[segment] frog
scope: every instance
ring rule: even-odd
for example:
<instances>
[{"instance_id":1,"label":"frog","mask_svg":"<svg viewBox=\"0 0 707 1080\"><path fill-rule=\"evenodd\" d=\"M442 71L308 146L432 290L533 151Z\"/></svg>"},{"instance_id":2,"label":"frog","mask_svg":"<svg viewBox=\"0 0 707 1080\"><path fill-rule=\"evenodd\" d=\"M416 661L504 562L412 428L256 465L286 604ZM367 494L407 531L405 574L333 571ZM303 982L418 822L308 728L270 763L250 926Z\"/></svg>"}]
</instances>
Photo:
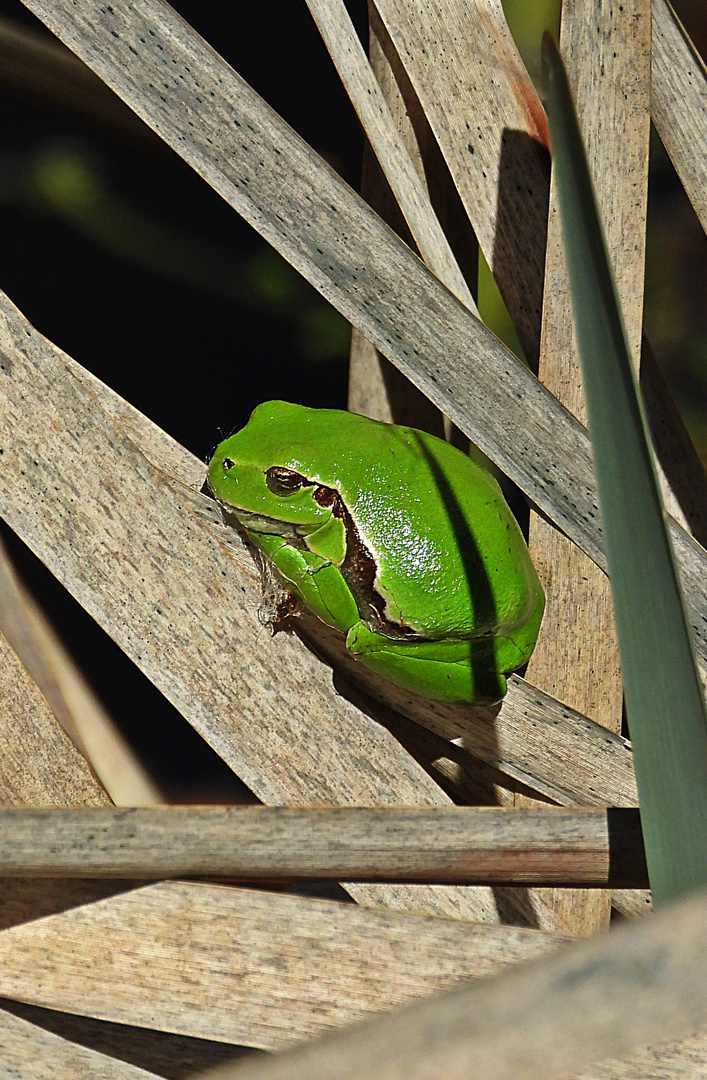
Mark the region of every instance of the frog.
<instances>
[{"instance_id":1,"label":"frog","mask_svg":"<svg viewBox=\"0 0 707 1080\"><path fill-rule=\"evenodd\" d=\"M271 568L290 602L288 612L304 608L344 635L346 648L356 659L406 690L437 701L483 705L498 703L507 691L507 676L527 662L535 646L546 600L520 528L491 471L446 441L416 428L382 422L339 409L313 408L278 400L257 405L246 425L218 444L209 462L205 489L217 500L228 520L239 527Z\"/></svg>"}]
</instances>

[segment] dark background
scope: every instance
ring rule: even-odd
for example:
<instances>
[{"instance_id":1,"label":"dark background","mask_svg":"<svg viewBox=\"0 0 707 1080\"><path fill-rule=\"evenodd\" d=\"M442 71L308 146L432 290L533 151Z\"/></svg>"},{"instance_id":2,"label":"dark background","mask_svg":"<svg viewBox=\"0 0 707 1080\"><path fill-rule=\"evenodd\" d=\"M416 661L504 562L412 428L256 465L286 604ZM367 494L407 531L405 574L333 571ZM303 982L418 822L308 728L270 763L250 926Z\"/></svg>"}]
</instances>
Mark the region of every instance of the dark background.
<instances>
[{"instance_id":1,"label":"dark background","mask_svg":"<svg viewBox=\"0 0 707 1080\"><path fill-rule=\"evenodd\" d=\"M314 406L345 407L349 329L345 321L182 161L153 138L90 118L80 109L68 110L48 96L5 85L0 76L0 286L39 330L121 394L205 462L219 439L244 423L255 404L274 396ZM363 136L303 0L260 0L251 4L183 0L172 5L353 187L359 184ZM171 799L200 801L240 797L231 772L11 533L5 530L14 558L93 683ZM704 236L667 158L656 139L651 173L646 306L646 328L701 449L707 454L706 398L707 308L703 297L707 250ZM0 16L46 32L17 0L0 0ZM704 30L704 8L687 3L683 15L698 41ZM349 0L348 6L363 37L366 25L366 0Z\"/></svg>"},{"instance_id":2,"label":"dark background","mask_svg":"<svg viewBox=\"0 0 707 1080\"><path fill-rule=\"evenodd\" d=\"M220 438L242 425L257 402L275 396L314 406L346 407L349 325L180 159L157 142L121 133L25 90L1 87L0 96L0 286L37 328L205 461ZM252 4L186 2L173 5L284 118L355 187L360 179L362 134L305 4L263 2ZM96 688L171 799L239 798L229 769L15 537L4 530L15 561ZM0 0L0 15L47 32L18 0ZM362 30L366 25L365 0L349 5Z\"/></svg>"},{"instance_id":3,"label":"dark background","mask_svg":"<svg viewBox=\"0 0 707 1080\"><path fill-rule=\"evenodd\" d=\"M107 132L41 102L6 92L0 129L7 189L3 192L0 267L3 288L39 330L106 381L196 454L205 458L223 430L241 426L266 387L277 387L279 396L308 404L346 406L347 324L203 181L170 150ZM304 2L268 3L252 4L183 2L173 5L284 118L354 186L359 183L362 139L358 125ZM126 256L123 218L97 238L90 224L77 225L71 190L55 191L45 171L52 167L78 186L77 201L86 183L103 196L95 214L106 204L134 214L160 231ZM18 0L0 0L0 12L44 30ZM365 3L358 2L351 9L365 15Z\"/></svg>"}]
</instances>

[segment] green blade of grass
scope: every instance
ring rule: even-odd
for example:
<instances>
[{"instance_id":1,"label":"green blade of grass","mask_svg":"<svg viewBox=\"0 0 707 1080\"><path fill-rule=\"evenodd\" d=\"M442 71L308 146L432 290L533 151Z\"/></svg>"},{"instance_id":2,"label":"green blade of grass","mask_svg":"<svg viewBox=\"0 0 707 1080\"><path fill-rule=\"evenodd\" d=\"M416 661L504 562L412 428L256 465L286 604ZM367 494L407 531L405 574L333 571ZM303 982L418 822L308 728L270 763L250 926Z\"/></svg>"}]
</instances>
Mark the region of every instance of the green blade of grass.
<instances>
[{"instance_id":1,"label":"green blade of grass","mask_svg":"<svg viewBox=\"0 0 707 1080\"><path fill-rule=\"evenodd\" d=\"M605 241L565 70L553 38L546 33L543 43L545 94L571 286L619 640L627 713L632 741L649 875L655 903L662 903L707 882L707 717L653 462Z\"/></svg>"}]
</instances>

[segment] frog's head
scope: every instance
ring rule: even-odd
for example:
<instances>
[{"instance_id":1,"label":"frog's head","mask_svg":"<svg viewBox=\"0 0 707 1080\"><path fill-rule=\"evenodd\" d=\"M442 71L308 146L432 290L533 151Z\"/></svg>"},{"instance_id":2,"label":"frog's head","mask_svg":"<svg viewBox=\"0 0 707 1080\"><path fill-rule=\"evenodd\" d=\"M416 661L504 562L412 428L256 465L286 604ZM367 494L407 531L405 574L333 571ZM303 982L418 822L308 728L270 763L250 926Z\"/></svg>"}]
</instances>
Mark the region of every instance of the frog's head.
<instances>
[{"instance_id":1,"label":"frog's head","mask_svg":"<svg viewBox=\"0 0 707 1080\"><path fill-rule=\"evenodd\" d=\"M304 535L320 527L332 518L332 499L317 478L307 474L307 439L302 422L305 415L313 410L276 401L263 404L256 409L245 427L218 445L209 464L207 484L216 499L249 529L286 535L297 533Z\"/></svg>"}]
</instances>

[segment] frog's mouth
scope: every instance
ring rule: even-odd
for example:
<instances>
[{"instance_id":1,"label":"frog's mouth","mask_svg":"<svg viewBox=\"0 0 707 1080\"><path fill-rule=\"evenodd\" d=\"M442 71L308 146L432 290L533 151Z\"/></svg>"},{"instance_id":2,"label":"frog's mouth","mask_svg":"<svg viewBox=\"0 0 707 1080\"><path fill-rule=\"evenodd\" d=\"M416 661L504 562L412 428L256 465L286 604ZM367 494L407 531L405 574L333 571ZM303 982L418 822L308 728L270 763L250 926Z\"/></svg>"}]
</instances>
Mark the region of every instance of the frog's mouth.
<instances>
[{"instance_id":1,"label":"frog's mouth","mask_svg":"<svg viewBox=\"0 0 707 1080\"><path fill-rule=\"evenodd\" d=\"M292 542L294 546L305 546L303 538L308 530L294 524L241 509L234 509L233 506L213 496L220 506L225 518L230 525L244 529L250 532L270 534L280 536Z\"/></svg>"}]
</instances>

